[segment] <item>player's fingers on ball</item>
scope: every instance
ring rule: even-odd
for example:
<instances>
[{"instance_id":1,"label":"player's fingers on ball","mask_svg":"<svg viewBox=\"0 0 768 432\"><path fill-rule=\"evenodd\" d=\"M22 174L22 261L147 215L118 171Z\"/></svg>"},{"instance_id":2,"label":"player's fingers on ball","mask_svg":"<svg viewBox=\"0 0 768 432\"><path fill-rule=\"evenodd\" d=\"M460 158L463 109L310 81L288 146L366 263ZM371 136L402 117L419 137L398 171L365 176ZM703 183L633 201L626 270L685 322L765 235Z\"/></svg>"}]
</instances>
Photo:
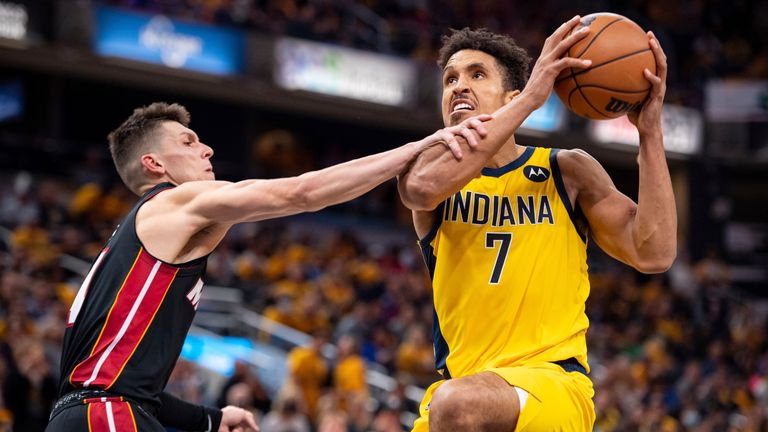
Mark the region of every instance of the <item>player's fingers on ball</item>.
<instances>
[{"instance_id":1,"label":"player's fingers on ball","mask_svg":"<svg viewBox=\"0 0 768 432\"><path fill-rule=\"evenodd\" d=\"M579 29L560 41L553 52L553 55L558 58L565 54L575 43L584 38L590 33L590 28L585 26Z\"/></svg>"},{"instance_id":2,"label":"player's fingers on ball","mask_svg":"<svg viewBox=\"0 0 768 432\"><path fill-rule=\"evenodd\" d=\"M580 16L577 15L569 20L561 24L550 36L546 38L543 48L542 52L546 51L550 47L560 42L570 30L571 30L578 24L580 20Z\"/></svg>"},{"instance_id":3,"label":"player's fingers on ball","mask_svg":"<svg viewBox=\"0 0 768 432\"><path fill-rule=\"evenodd\" d=\"M552 34L558 36L557 41L565 37L565 35L572 31L572 30L580 24L581 18L579 15L576 15L570 19L559 26L557 30Z\"/></svg>"},{"instance_id":4,"label":"player's fingers on ball","mask_svg":"<svg viewBox=\"0 0 768 432\"><path fill-rule=\"evenodd\" d=\"M580 69L588 67L592 64L591 60L585 59L581 59L570 57L565 57L556 61L554 65L555 69L559 72L566 68L578 68Z\"/></svg>"},{"instance_id":5,"label":"player's fingers on ball","mask_svg":"<svg viewBox=\"0 0 768 432\"><path fill-rule=\"evenodd\" d=\"M650 47L654 54L657 59L657 63L660 62L664 63L666 66L667 57L659 41L652 32L648 32L650 37L649 42Z\"/></svg>"},{"instance_id":6,"label":"player's fingers on ball","mask_svg":"<svg viewBox=\"0 0 768 432\"><path fill-rule=\"evenodd\" d=\"M646 67L643 71L645 78L653 84L656 85L660 85L662 81L660 77L656 75L655 75L648 69Z\"/></svg>"}]
</instances>

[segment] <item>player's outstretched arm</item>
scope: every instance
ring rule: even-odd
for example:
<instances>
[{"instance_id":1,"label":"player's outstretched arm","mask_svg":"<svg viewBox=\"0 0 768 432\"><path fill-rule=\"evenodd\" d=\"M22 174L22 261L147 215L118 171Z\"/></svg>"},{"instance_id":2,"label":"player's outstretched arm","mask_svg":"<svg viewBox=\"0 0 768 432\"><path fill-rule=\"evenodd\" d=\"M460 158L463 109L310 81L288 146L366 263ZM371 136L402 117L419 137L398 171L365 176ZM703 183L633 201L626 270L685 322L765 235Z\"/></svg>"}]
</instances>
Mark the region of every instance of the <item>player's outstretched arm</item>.
<instances>
[{"instance_id":1,"label":"player's outstretched arm","mask_svg":"<svg viewBox=\"0 0 768 432\"><path fill-rule=\"evenodd\" d=\"M404 204L410 209L420 211L430 211L476 176L489 160L509 139L531 113L544 104L551 92L556 78L562 70L568 67L578 68L589 67L589 61L563 56L571 46L589 33L589 28L568 35L580 23L580 17L576 16L559 27L545 42L542 52L533 69L527 85L521 93L517 91L510 93L512 100L495 112L492 119L480 125L473 124L477 121L471 118L461 123L478 131L487 129L487 136L479 138L477 147L469 149L462 160L458 161L442 148L432 148L421 154L409 168L399 176L399 193Z\"/></svg>"},{"instance_id":2,"label":"player's outstretched arm","mask_svg":"<svg viewBox=\"0 0 768 432\"><path fill-rule=\"evenodd\" d=\"M422 140L406 144L392 150L353 160L316 171L309 172L296 177L265 180L247 180L235 183L221 182L192 182L183 184L169 193L175 194L172 198L186 215L186 221L194 227L201 228L213 225L229 225L237 223L262 220L317 210L357 198L402 171L419 153L433 146L449 147L456 152L453 157L462 157L455 136L473 137L467 126L455 126L440 130Z\"/></svg>"},{"instance_id":3,"label":"player's outstretched arm","mask_svg":"<svg viewBox=\"0 0 768 432\"><path fill-rule=\"evenodd\" d=\"M558 154L558 161L570 194L576 194L578 202L589 222L593 238L607 253L645 273L658 273L669 269L676 255L677 221L675 201L663 145L661 118L667 67L666 58L653 34L649 32L649 42L656 58L658 77L646 70L644 74L653 86L649 98L641 111L630 115L630 120L637 126L640 137L639 164L639 187L637 204L617 190L608 175L598 162L582 151L563 151Z\"/></svg>"}]
</instances>

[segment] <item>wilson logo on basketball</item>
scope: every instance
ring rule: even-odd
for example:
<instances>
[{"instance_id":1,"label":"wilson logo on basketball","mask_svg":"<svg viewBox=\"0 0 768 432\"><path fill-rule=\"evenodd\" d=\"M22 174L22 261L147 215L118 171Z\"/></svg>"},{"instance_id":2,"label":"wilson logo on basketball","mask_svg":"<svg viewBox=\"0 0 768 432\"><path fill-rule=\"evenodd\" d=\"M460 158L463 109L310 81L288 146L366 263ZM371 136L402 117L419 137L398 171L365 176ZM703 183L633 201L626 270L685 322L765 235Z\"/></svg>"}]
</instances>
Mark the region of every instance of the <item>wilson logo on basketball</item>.
<instances>
[{"instance_id":1,"label":"wilson logo on basketball","mask_svg":"<svg viewBox=\"0 0 768 432\"><path fill-rule=\"evenodd\" d=\"M548 169L542 167L531 165L529 165L524 167L524 173L525 177L534 182L542 182L546 180L550 177L550 173Z\"/></svg>"},{"instance_id":2,"label":"wilson logo on basketball","mask_svg":"<svg viewBox=\"0 0 768 432\"><path fill-rule=\"evenodd\" d=\"M631 111L635 111L641 109L643 102L630 103L622 100L611 97L604 109L605 111L615 113L626 113Z\"/></svg>"}]
</instances>

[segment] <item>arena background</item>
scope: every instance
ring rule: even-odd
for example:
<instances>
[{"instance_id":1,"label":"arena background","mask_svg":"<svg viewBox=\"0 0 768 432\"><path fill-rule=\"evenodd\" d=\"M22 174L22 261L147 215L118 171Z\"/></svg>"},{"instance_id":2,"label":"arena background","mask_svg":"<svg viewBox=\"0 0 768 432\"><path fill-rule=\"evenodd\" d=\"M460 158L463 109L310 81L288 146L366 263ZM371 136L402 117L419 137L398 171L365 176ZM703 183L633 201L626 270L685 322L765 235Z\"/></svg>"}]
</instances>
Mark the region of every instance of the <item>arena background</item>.
<instances>
[{"instance_id":1,"label":"arena background","mask_svg":"<svg viewBox=\"0 0 768 432\"><path fill-rule=\"evenodd\" d=\"M667 274L644 277L590 247L591 296L588 302L591 376L596 385L597 431L768 431L768 203L768 3L759 1L559 1L309 0L0 0L0 430L42 431L53 400L66 313L91 259L134 199L114 173L104 137L137 107L156 101L180 102L192 112L192 128L215 150L214 165L220 179L289 176L399 145L438 130L439 71L434 63L440 35L452 28L483 26L510 34L536 58L545 37L572 15L611 10L629 17L658 36L669 58L670 77L664 116L665 135L680 221L678 259ZM431 293L406 210L400 205L393 180L358 200L309 215L238 227L211 258L204 298L168 390L188 400L211 405L229 403L252 408L264 421L262 430L331 431L398 431L411 425L422 389L432 381ZM518 143L584 149L599 158L622 192L637 197L636 135L624 119L594 123L572 116L554 97L518 131Z\"/></svg>"}]
</instances>

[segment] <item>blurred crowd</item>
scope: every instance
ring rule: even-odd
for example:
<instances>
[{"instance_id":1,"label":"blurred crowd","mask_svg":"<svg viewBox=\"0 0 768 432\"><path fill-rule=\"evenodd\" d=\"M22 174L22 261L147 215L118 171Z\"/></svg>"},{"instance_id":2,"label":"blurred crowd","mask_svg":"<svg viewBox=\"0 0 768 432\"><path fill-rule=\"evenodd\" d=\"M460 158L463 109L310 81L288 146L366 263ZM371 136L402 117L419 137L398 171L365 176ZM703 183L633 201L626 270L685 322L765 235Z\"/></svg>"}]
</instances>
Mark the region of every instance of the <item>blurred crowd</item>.
<instances>
[{"instance_id":1,"label":"blurred crowd","mask_svg":"<svg viewBox=\"0 0 768 432\"><path fill-rule=\"evenodd\" d=\"M354 228L303 229L295 223L241 224L209 259L207 283L242 289L247 307L312 336L311 345L292 349L287 355L287 377L280 391L270 394L247 364L238 364L229 379L216 381L198 365L180 360L167 389L194 402L220 405L234 404L251 408L259 414L263 431L401 431L401 413L415 410L415 402L405 397L406 385L426 386L439 377L434 372L431 340L432 306L428 279L415 242L384 244L372 241ZM645 278L593 250L591 261L592 294L588 302L591 378L596 385L597 431L759 431L768 429L768 343L766 336L768 305L765 300L743 298L730 286L728 270L715 251L692 263L683 252L667 274ZM135 199L121 186L34 177L23 173L0 183L0 239L0 287L0 430L42 431L56 392L60 347L68 308L82 280L81 275L60 265L62 255L91 260ZM379 369L396 378L397 387L374 403L365 379L366 369ZM331 344L337 354L330 360L322 351Z\"/></svg>"},{"instance_id":2,"label":"blurred crowd","mask_svg":"<svg viewBox=\"0 0 768 432\"><path fill-rule=\"evenodd\" d=\"M451 28L484 27L511 35L535 57L547 36L561 23L574 15L608 11L625 15L647 30L653 30L662 43L670 65L668 100L701 108L704 84L707 79L723 77L754 78L768 78L768 21L762 18L768 14L768 3L755 0L735 2L715 2L699 0L608 1L604 0L560 2L553 0L511 3L488 0L475 1L455 0L446 1L426 0L367 0L355 1L333 0L108 0L109 3L213 24L239 27L269 34L286 35L406 56L417 61L435 62L441 36Z\"/></svg>"}]
</instances>

